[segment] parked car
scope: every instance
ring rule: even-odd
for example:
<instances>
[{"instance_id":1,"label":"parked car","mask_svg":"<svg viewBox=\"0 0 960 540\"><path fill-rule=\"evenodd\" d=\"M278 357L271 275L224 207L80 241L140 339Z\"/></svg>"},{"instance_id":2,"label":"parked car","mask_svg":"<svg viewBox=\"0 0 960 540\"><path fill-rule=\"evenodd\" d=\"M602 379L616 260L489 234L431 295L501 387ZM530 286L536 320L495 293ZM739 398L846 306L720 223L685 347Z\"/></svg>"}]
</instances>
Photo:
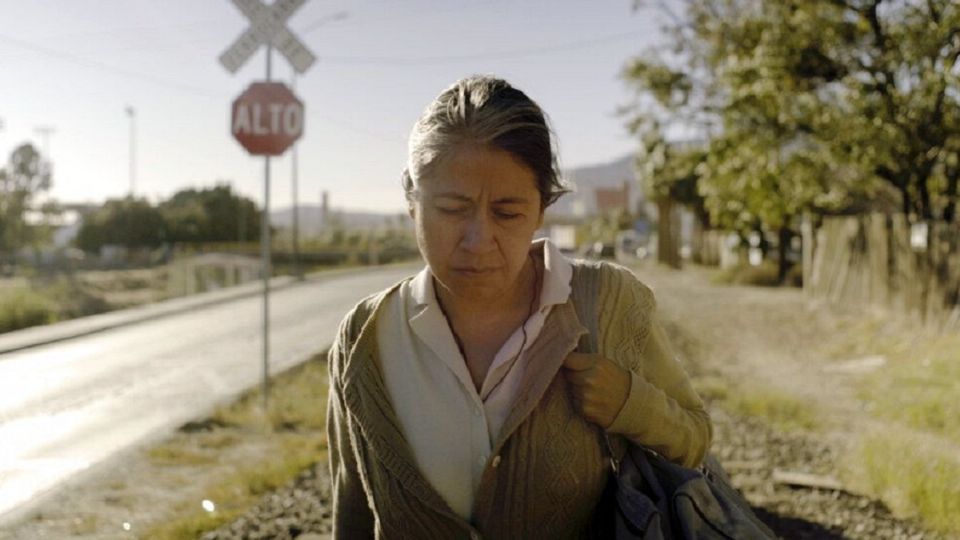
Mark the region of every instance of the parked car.
<instances>
[{"instance_id":1,"label":"parked car","mask_svg":"<svg viewBox=\"0 0 960 540\"><path fill-rule=\"evenodd\" d=\"M587 245L580 250L580 256L584 258L602 259L611 259L615 258L616 252L614 244L602 242L598 241Z\"/></svg>"},{"instance_id":2,"label":"parked car","mask_svg":"<svg viewBox=\"0 0 960 540\"><path fill-rule=\"evenodd\" d=\"M625 230L618 232L615 243L615 254L617 260L625 263L637 259L645 259L648 255L648 249L649 239L647 235L639 233L633 230Z\"/></svg>"}]
</instances>

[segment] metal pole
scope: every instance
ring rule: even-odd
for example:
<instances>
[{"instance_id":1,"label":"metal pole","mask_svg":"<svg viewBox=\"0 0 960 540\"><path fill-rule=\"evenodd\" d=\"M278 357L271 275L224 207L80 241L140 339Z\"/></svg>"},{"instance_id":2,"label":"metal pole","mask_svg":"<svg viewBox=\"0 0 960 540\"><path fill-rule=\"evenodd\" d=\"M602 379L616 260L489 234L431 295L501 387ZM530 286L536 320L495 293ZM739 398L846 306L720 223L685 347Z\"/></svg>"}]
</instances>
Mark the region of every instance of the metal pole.
<instances>
[{"instance_id":1,"label":"metal pole","mask_svg":"<svg viewBox=\"0 0 960 540\"><path fill-rule=\"evenodd\" d=\"M131 155L130 170L130 176L131 180L130 193L131 198L135 197L136 175L136 117L135 112L131 116L131 139L130 143L131 147L130 151Z\"/></svg>"},{"instance_id":2,"label":"metal pole","mask_svg":"<svg viewBox=\"0 0 960 540\"><path fill-rule=\"evenodd\" d=\"M41 145L41 162L44 174L50 174L51 170L51 159L49 151L49 139L51 134L55 133L55 128L48 126L41 126L36 128L35 127L35 132L40 135L42 140Z\"/></svg>"},{"instance_id":3,"label":"metal pole","mask_svg":"<svg viewBox=\"0 0 960 540\"><path fill-rule=\"evenodd\" d=\"M271 275L269 215L270 197L270 157L266 155L264 163L264 202L261 223L261 251L263 278L263 331L262 340L263 346L262 367L263 409L266 414L268 410L269 375L269 282ZM268 44L266 50L266 81L271 82L271 66L272 46Z\"/></svg>"},{"instance_id":4,"label":"metal pole","mask_svg":"<svg viewBox=\"0 0 960 540\"><path fill-rule=\"evenodd\" d=\"M293 253L293 273L299 279L303 278L299 262L299 228L298 195L298 144L294 143L292 150L292 183L293 205L293 226L292 231ZM296 71L292 78L292 89L296 91Z\"/></svg>"},{"instance_id":5,"label":"metal pole","mask_svg":"<svg viewBox=\"0 0 960 540\"><path fill-rule=\"evenodd\" d=\"M134 196L135 190L135 175L136 171L135 162L135 109L131 106L127 106L126 111L130 119L129 162L129 182L130 180L129 196L132 200Z\"/></svg>"},{"instance_id":6,"label":"metal pole","mask_svg":"<svg viewBox=\"0 0 960 540\"><path fill-rule=\"evenodd\" d=\"M237 236L240 249L242 254L245 241L245 218L244 201L238 189L235 194L238 201L238 232Z\"/></svg>"}]
</instances>

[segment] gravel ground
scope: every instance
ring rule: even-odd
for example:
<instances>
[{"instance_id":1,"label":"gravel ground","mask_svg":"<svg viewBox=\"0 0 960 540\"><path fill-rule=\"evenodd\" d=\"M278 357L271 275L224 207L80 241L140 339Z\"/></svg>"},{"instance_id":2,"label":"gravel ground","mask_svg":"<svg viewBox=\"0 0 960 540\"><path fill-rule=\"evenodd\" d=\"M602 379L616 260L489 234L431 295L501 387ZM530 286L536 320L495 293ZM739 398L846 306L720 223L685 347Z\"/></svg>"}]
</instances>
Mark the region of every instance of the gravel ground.
<instances>
[{"instance_id":1,"label":"gravel ground","mask_svg":"<svg viewBox=\"0 0 960 540\"><path fill-rule=\"evenodd\" d=\"M238 519L216 530L203 535L201 540L238 540L243 539L256 540L290 540L309 533L329 534L331 528L330 481L327 463L319 463L313 467L305 470L290 484L263 497L259 503Z\"/></svg>"},{"instance_id":2,"label":"gravel ground","mask_svg":"<svg viewBox=\"0 0 960 540\"><path fill-rule=\"evenodd\" d=\"M755 509L758 516L784 539L928 539L945 538L923 530L918 524L894 518L881 502L840 490L790 487L773 481L773 469L827 476L833 475L835 454L832 449L812 436L801 433L786 433L774 430L759 419L733 416L715 407L711 411L715 429L715 439L712 450L727 470L734 486L741 490Z\"/></svg>"},{"instance_id":3,"label":"gravel ground","mask_svg":"<svg viewBox=\"0 0 960 540\"><path fill-rule=\"evenodd\" d=\"M761 519L784 539L883 539L912 540L944 538L925 531L915 523L897 519L879 502L843 491L823 489L793 488L775 483L772 478L774 469L830 476L834 467L834 451L811 436L800 433L786 433L775 431L758 419L733 416L713 406L712 411L715 428L714 453L726 467L733 484L744 493ZM203 540L278 539L293 539L308 532L326 534L330 532L330 487L326 464L322 463L304 472L288 486L268 495L255 507L236 521L203 536Z\"/></svg>"}]
</instances>

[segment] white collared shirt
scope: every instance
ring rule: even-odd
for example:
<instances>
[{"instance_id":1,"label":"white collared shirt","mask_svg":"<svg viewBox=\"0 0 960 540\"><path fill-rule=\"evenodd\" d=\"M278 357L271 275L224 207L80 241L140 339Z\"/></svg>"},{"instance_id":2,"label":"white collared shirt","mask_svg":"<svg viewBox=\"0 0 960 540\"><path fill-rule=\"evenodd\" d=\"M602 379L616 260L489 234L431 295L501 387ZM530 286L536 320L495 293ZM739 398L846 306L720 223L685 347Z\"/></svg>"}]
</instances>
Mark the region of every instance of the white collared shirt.
<instances>
[{"instance_id":1,"label":"white collared shirt","mask_svg":"<svg viewBox=\"0 0 960 540\"><path fill-rule=\"evenodd\" d=\"M539 306L524 324L526 331L526 343L520 352L524 339L522 328L517 328L496 354L478 393L449 326L436 299L431 271L427 267L389 298L377 321L377 334L381 364L388 393L406 438L422 473L453 510L466 519L470 519L474 495L496 440L520 389L526 352L537 338L552 307L567 302L571 291L572 265L548 239L532 243L531 250L543 251L544 269Z\"/></svg>"}]
</instances>

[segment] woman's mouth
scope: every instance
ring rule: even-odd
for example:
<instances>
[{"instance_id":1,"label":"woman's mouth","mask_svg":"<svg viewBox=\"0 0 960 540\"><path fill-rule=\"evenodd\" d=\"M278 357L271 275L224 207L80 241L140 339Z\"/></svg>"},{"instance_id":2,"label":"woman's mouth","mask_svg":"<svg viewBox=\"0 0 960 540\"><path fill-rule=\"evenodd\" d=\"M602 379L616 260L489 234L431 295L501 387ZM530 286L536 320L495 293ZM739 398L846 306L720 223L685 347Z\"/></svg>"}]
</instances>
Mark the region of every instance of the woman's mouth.
<instances>
[{"instance_id":1,"label":"woman's mouth","mask_svg":"<svg viewBox=\"0 0 960 540\"><path fill-rule=\"evenodd\" d=\"M479 276L486 275L491 273L496 269L491 267L454 267L453 270L458 273L469 276Z\"/></svg>"}]
</instances>

